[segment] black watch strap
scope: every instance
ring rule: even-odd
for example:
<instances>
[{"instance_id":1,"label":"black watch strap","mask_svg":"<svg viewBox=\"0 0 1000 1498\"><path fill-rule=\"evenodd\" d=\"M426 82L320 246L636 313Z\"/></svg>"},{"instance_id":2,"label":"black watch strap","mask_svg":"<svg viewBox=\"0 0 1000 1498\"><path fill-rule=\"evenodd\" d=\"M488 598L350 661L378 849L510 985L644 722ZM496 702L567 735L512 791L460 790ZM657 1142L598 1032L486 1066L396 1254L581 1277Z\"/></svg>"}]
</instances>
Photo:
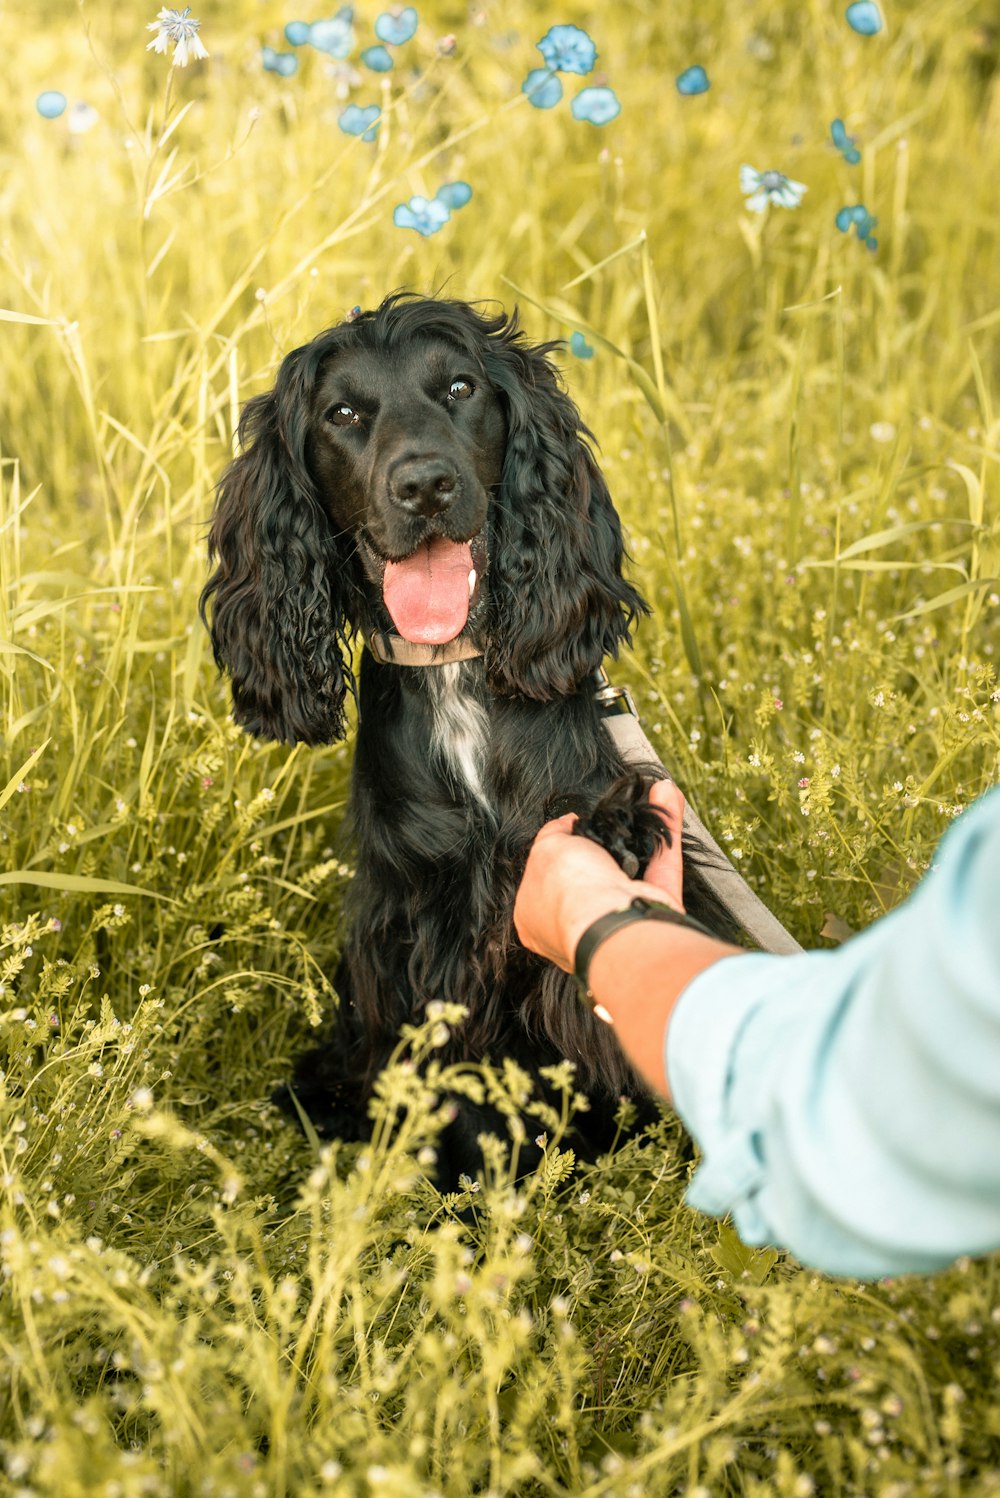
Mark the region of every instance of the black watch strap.
<instances>
[{"instance_id":1,"label":"black watch strap","mask_svg":"<svg viewBox=\"0 0 1000 1498\"><path fill-rule=\"evenodd\" d=\"M685 926L717 939L712 932L698 921L666 904L638 895L626 909L611 912L592 923L580 937L575 954L574 973L584 998L592 1005L593 999L589 984L589 967L595 952L602 942L620 929L635 922L651 919Z\"/></svg>"}]
</instances>

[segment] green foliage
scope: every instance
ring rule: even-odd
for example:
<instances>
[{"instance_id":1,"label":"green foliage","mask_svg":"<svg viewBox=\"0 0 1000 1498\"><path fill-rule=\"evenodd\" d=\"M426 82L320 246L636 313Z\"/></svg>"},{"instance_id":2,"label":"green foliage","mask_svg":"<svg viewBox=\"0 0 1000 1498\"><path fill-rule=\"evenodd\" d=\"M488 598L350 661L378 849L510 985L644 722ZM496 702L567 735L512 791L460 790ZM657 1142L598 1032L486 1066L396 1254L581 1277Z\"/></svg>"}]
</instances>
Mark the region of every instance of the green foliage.
<instances>
[{"instance_id":1,"label":"green foliage","mask_svg":"<svg viewBox=\"0 0 1000 1498\"><path fill-rule=\"evenodd\" d=\"M1000 100L995 16L978 0L888 4L885 34L861 40L832 6L628 3L550 13L510 0L477 13L433 0L391 74L354 81L305 48L294 79L263 73L259 53L295 15L277 0L211 0L198 12L210 60L181 72L144 48L155 9L43 0L29 17L0 14L6 81L0 154L0 687L5 728L0 790L0 1342L8 1374L0 1399L1 1486L16 1496L393 1495L929 1495L1000 1494L1000 1303L996 1259L878 1288L826 1281L683 1207L688 1169L676 1123L582 1170L559 1142L575 1100L566 1074L561 1111L534 1105L544 1164L515 1186L518 1134L486 1144L487 1178L443 1199L427 1182L446 1089L489 1093L513 1121L527 1096L522 1075L433 1070L439 1016L409 1038L429 1059L424 1080L402 1062L382 1079L372 1147L312 1145L268 1100L328 1006L350 855L341 828L350 750L263 747L233 728L197 615L206 523L242 401L266 386L283 351L397 286L514 302L538 339L584 332L595 357L563 361L628 526L636 578L655 606L632 655L618 667L668 765L751 880L807 945L843 938L904 896L953 815L998 778L1000 766L998 454ZM559 20L588 26L624 108L605 130L529 106L519 91L540 34ZM392 227L393 205L461 176L474 199L430 240ZM737 184L743 160L809 183L801 208L747 214ZM57 86L99 111L87 134L35 114L36 94ZM355 102L383 104L376 145L337 130L344 82ZM859 191L880 223L874 256L832 222ZM681 100L670 81L697 56L713 78L708 95ZM864 152L854 176L827 140L839 114ZM356 7L367 38L378 7Z\"/></svg>"}]
</instances>

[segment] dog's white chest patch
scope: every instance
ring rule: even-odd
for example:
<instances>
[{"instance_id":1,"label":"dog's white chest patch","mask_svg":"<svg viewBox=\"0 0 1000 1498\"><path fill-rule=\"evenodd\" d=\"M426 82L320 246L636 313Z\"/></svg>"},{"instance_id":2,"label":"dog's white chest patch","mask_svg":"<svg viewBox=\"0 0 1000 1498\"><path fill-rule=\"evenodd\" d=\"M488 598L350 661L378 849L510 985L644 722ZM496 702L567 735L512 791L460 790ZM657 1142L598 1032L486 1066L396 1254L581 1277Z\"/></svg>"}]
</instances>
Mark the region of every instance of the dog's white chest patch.
<instances>
[{"instance_id":1,"label":"dog's white chest patch","mask_svg":"<svg viewBox=\"0 0 1000 1498\"><path fill-rule=\"evenodd\" d=\"M432 710L432 748L452 774L480 801L486 800L483 778L488 738L488 719L485 710L462 685L462 662L455 662L427 669L428 692Z\"/></svg>"}]
</instances>

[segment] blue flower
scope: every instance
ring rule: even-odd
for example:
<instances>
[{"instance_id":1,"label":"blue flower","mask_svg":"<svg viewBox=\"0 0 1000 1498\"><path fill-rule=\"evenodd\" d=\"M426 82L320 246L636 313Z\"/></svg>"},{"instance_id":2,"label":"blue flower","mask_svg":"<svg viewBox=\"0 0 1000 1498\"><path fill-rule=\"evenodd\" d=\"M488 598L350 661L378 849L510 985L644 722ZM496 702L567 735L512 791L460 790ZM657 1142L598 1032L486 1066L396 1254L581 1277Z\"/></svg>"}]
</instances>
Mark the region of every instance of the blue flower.
<instances>
[{"instance_id":1,"label":"blue flower","mask_svg":"<svg viewBox=\"0 0 1000 1498\"><path fill-rule=\"evenodd\" d=\"M806 185L792 180L780 172L769 170L762 173L745 164L740 167L740 191L749 195L745 207L754 212L764 212L769 204L791 209L799 207L804 193L808 190Z\"/></svg>"},{"instance_id":2,"label":"blue flower","mask_svg":"<svg viewBox=\"0 0 1000 1498\"><path fill-rule=\"evenodd\" d=\"M341 130L352 136L360 136L366 141L375 141L378 133L378 121L381 111L378 105L362 107L352 103L345 108L338 118L338 123Z\"/></svg>"},{"instance_id":3,"label":"blue flower","mask_svg":"<svg viewBox=\"0 0 1000 1498\"><path fill-rule=\"evenodd\" d=\"M308 42L311 28L310 24L302 21L290 21L284 28L285 39L292 46L299 46L304 45Z\"/></svg>"},{"instance_id":4,"label":"blue flower","mask_svg":"<svg viewBox=\"0 0 1000 1498\"><path fill-rule=\"evenodd\" d=\"M848 136L842 120L838 118L831 122L831 136L835 146L848 164L854 165L861 161L861 152L855 146L853 137Z\"/></svg>"},{"instance_id":5,"label":"blue flower","mask_svg":"<svg viewBox=\"0 0 1000 1498\"><path fill-rule=\"evenodd\" d=\"M689 67L677 76L676 85L678 92L685 96L692 96L707 92L711 86L705 69L699 65L694 65Z\"/></svg>"},{"instance_id":6,"label":"blue flower","mask_svg":"<svg viewBox=\"0 0 1000 1498\"><path fill-rule=\"evenodd\" d=\"M395 46L403 45L413 37L418 27L418 13L412 5L395 12L383 12L376 20L374 27L375 33L381 42Z\"/></svg>"},{"instance_id":7,"label":"blue flower","mask_svg":"<svg viewBox=\"0 0 1000 1498\"><path fill-rule=\"evenodd\" d=\"M262 63L265 70L273 72L285 77L292 76L298 68L298 58L292 53L280 53L268 46L263 46L262 51Z\"/></svg>"},{"instance_id":8,"label":"blue flower","mask_svg":"<svg viewBox=\"0 0 1000 1498\"><path fill-rule=\"evenodd\" d=\"M861 203L840 208L835 219L836 227L843 233L848 233L853 225L857 238L873 251L877 249L878 242L872 232L878 221Z\"/></svg>"},{"instance_id":9,"label":"blue flower","mask_svg":"<svg viewBox=\"0 0 1000 1498\"><path fill-rule=\"evenodd\" d=\"M364 49L360 55L361 62L370 69L376 72L387 72L393 69L394 65L393 58L385 46L375 45Z\"/></svg>"},{"instance_id":10,"label":"blue flower","mask_svg":"<svg viewBox=\"0 0 1000 1498\"><path fill-rule=\"evenodd\" d=\"M36 110L43 118L51 120L60 117L64 112L67 106L67 98L61 91L53 90L46 90L39 94L36 100Z\"/></svg>"},{"instance_id":11,"label":"blue flower","mask_svg":"<svg viewBox=\"0 0 1000 1498\"><path fill-rule=\"evenodd\" d=\"M534 107L544 109L553 108L563 97L563 85L557 75L547 67L530 70L521 88Z\"/></svg>"},{"instance_id":12,"label":"blue flower","mask_svg":"<svg viewBox=\"0 0 1000 1498\"><path fill-rule=\"evenodd\" d=\"M473 189L469 184L460 180L441 185L435 196L436 201L443 203L448 209L454 211L462 208L470 201L473 195Z\"/></svg>"},{"instance_id":13,"label":"blue flower","mask_svg":"<svg viewBox=\"0 0 1000 1498\"><path fill-rule=\"evenodd\" d=\"M863 36L873 36L883 29L883 20L878 5L871 0L857 0L848 6L845 15L848 24L854 31Z\"/></svg>"},{"instance_id":14,"label":"blue flower","mask_svg":"<svg viewBox=\"0 0 1000 1498\"><path fill-rule=\"evenodd\" d=\"M591 86L580 91L572 101L571 111L574 118L598 126L605 125L616 117L621 111L621 105L614 92L609 86Z\"/></svg>"},{"instance_id":15,"label":"blue flower","mask_svg":"<svg viewBox=\"0 0 1000 1498\"><path fill-rule=\"evenodd\" d=\"M450 208L438 199L430 200L420 195L415 195L405 204L396 205L393 215L393 222L397 227L410 228L427 237L439 231L450 218Z\"/></svg>"},{"instance_id":16,"label":"blue flower","mask_svg":"<svg viewBox=\"0 0 1000 1498\"><path fill-rule=\"evenodd\" d=\"M308 42L312 47L337 59L345 59L353 49L355 39L352 21L352 13L349 7L345 7L333 18L314 22L309 29Z\"/></svg>"},{"instance_id":17,"label":"blue flower","mask_svg":"<svg viewBox=\"0 0 1000 1498\"><path fill-rule=\"evenodd\" d=\"M543 38L536 44L550 70L584 75L592 71L598 54L595 44L586 32L575 25L553 25Z\"/></svg>"},{"instance_id":18,"label":"blue flower","mask_svg":"<svg viewBox=\"0 0 1000 1498\"><path fill-rule=\"evenodd\" d=\"M583 333L577 330L572 333L569 342L570 352L579 359L591 359L594 355L594 349L587 341Z\"/></svg>"}]
</instances>

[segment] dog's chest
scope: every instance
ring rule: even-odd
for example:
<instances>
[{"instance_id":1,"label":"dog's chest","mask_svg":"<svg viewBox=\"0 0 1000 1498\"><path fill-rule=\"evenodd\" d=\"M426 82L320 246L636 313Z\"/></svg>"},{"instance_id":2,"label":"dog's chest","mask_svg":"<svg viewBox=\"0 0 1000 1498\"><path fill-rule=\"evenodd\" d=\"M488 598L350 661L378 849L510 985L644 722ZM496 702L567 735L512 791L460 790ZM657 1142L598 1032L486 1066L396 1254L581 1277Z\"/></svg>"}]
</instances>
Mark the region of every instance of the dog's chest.
<instances>
[{"instance_id":1,"label":"dog's chest","mask_svg":"<svg viewBox=\"0 0 1000 1498\"><path fill-rule=\"evenodd\" d=\"M486 802L485 772L489 735L489 722L487 712L471 692L461 662L427 668L425 675L427 695L430 706L430 747L432 758L474 801Z\"/></svg>"}]
</instances>

